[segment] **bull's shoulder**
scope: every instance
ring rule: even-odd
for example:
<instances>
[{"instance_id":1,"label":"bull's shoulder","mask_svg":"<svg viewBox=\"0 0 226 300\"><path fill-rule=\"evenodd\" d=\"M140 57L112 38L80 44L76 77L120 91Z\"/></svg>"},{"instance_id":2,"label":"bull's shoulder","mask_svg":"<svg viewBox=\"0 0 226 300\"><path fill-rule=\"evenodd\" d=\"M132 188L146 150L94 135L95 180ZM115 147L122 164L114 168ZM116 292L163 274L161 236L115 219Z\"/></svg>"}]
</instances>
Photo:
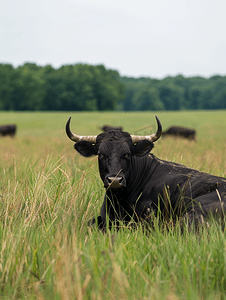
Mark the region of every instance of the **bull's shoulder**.
<instances>
[{"instance_id":1,"label":"bull's shoulder","mask_svg":"<svg viewBox=\"0 0 226 300\"><path fill-rule=\"evenodd\" d=\"M168 170L172 172L170 173L178 173L183 172L187 173L191 172L194 173L199 172L199 171L186 166L185 165L174 162L168 161L163 160L155 157L155 158L158 162L161 169L164 171Z\"/></svg>"}]
</instances>

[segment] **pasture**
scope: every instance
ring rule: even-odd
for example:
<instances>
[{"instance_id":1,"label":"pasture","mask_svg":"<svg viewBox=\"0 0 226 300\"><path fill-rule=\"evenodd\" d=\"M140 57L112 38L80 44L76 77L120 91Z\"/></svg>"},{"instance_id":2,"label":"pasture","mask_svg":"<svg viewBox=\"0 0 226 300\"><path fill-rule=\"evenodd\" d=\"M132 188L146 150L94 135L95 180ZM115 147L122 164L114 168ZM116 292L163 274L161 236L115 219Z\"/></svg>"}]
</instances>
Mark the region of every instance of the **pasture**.
<instances>
[{"instance_id":1,"label":"pasture","mask_svg":"<svg viewBox=\"0 0 226 300\"><path fill-rule=\"evenodd\" d=\"M152 152L159 158L174 161L199 170L226 178L226 111L191 111L187 112L144 112L123 113L119 112L101 113L55 113L0 112L0 124L15 123L19 126L16 138L0 138L0 217L0 298L7 299L162 299L174 300L181 299L226 299L226 232L220 229L220 225L212 219L209 227L203 226L197 231L184 229L183 235L178 223L167 228L154 224L154 228L143 229L140 225L135 228L122 227L119 231L113 230L103 234L94 227L88 227L87 223L93 216L98 215L104 196L103 184L99 177L96 157L86 159L77 154L73 148L73 142L68 139L65 133L65 125L68 117L72 116L71 127L72 131L82 135L99 134L98 127L105 124L121 126L131 134L148 134L156 131L155 113L160 119L164 130L173 125L186 126L197 130L197 142L167 138L157 141Z\"/></svg>"}]
</instances>

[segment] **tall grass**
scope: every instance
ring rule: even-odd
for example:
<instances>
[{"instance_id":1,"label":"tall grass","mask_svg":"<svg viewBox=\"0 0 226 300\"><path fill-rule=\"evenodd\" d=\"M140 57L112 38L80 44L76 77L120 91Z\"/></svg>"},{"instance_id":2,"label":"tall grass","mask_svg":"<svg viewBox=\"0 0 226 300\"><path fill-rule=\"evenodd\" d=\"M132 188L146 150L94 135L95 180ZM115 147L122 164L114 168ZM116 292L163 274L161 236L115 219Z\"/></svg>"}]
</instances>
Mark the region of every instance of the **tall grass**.
<instances>
[{"instance_id":1,"label":"tall grass","mask_svg":"<svg viewBox=\"0 0 226 300\"><path fill-rule=\"evenodd\" d=\"M9 113L8 118L10 124L14 117L18 125L18 134L15 139L5 138L0 139L1 158L0 163L0 217L0 297L7 299L171 299L226 299L226 235L218 223L212 220L208 228L204 225L196 231L188 230L185 223L182 234L180 224L169 226L159 225L156 219L152 228L122 226L120 230L114 229L103 234L95 226L91 227L87 226L88 221L98 215L104 194L103 185L99 177L96 157L86 159L75 153L72 142L65 137L64 128L68 114L29 113L19 114ZM194 125L199 129L197 142L166 139L156 143L154 153L160 158L175 161L206 172L225 177L226 163L226 141L225 136L218 137L226 128L226 111L212 112L202 112L192 113L161 113L163 120L181 125L191 119ZM81 114L72 114L72 130L82 134L98 132L97 126L106 123L122 125L131 132L142 127L151 118L150 114L124 114L119 113ZM7 121L7 113L1 113L1 119ZM205 123L201 115L210 120L210 123ZM86 118L88 124L83 128Z\"/></svg>"}]
</instances>

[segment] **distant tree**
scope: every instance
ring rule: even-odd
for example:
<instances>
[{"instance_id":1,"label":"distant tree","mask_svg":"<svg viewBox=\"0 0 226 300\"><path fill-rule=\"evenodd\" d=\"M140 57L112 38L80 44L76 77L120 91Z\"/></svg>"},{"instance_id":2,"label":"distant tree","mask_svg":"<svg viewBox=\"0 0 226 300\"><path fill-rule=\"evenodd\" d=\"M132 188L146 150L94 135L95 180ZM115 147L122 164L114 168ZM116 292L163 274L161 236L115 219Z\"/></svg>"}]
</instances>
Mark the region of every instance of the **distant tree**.
<instances>
[{"instance_id":1,"label":"distant tree","mask_svg":"<svg viewBox=\"0 0 226 300\"><path fill-rule=\"evenodd\" d=\"M201 109L203 108L203 104L201 102L201 97L202 91L199 87L195 86L193 87L191 87L188 92L188 98L189 102L188 107L190 109Z\"/></svg>"},{"instance_id":2,"label":"distant tree","mask_svg":"<svg viewBox=\"0 0 226 300\"><path fill-rule=\"evenodd\" d=\"M180 87L173 84L164 83L164 81L162 81L158 88L159 88L159 96L166 110L180 110L184 108L184 92L183 88Z\"/></svg>"},{"instance_id":3,"label":"distant tree","mask_svg":"<svg viewBox=\"0 0 226 300\"><path fill-rule=\"evenodd\" d=\"M226 109L226 85L224 88L220 90L215 94L214 101L214 109Z\"/></svg>"},{"instance_id":4,"label":"distant tree","mask_svg":"<svg viewBox=\"0 0 226 300\"><path fill-rule=\"evenodd\" d=\"M12 102L13 90L12 83L14 75L14 69L12 65L8 64L0 64L0 110L12 110L13 108Z\"/></svg>"},{"instance_id":5,"label":"distant tree","mask_svg":"<svg viewBox=\"0 0 226 300\"><path fill-rule=\"evenodd\" d=\"M93 69L94 74L93 81L93 89L95 97L97 101L97 106L98 110L102 111L105 110L115 110L117 106L117 102L123 100L125 96L125 93L124 86L119 80L119 75L117 71L108 70L107 71L103 65L100 65Z\"/></svg>"},{"instance_id":6,"label":"distant tree","mask_svg":"<svg viewBox=\"0 0 226 300\"><path fill-rule=\"evenodd\" d=\"M14 106L18 110L42 110L45 93L44 88L45 83L41 75L43 70L42 67L39 67L34 64L27 63L17 69L16 71L18 74L18 85L17 87L19 91L19 97L14 98Z\"/></svg>"},{"instance_id":7,"label":"distant tree","mask_svg":"<svg viewBox=\"0 0 226 300\"><path fill-rule=\"evenodd\" d=\"M44 71L46 83L45 88L46 99L45 100L45 110L73 110L78 111L87 110L91 111L96 110L113 110L117 107L117 102L122 100L124 97L124 86L120 83L118 72L111 70L106 70L104 66L94 66L79 64L75 65L69 65L63 66L57 70L52 69L49 65Z\"/></svg>"},{"instance_id":8,"label":"distant tree","mask_svg":"<svg viewBox=\"0 0 226 300\"><path fill-rule=\"evenodd\" d=\"M217 75L210 78L210 80L214 82L213 92L214 96L213 97L214 109L226 109L226 76L221 76Z\"/></svg>"},{"instance_id":9,"label":"distant tree","mask_svg":"<svg viewBox=\"0 0 226 300\"><path fill-rule=\"evenodd\" d=\"M211 87L203 87L201 95L199 100L201 104L200 103L200 108L203 109L214 109L215 107L213 89L212 91Z\"/></svg>"},{"instance_id":10,"label":"distant tree","mask_svg":"<svg viewBox=\"0 0 226 300\"><path fill-rule=\"evenodd\" d=\"M134 95L133 100L133 105L136 109L137 110L145 111L148 110L164 110L164 105L159 96L159 93L157 88L147 86L146 88L142 90L138 90L138 92Z\"/></svg>"}]
</instances>

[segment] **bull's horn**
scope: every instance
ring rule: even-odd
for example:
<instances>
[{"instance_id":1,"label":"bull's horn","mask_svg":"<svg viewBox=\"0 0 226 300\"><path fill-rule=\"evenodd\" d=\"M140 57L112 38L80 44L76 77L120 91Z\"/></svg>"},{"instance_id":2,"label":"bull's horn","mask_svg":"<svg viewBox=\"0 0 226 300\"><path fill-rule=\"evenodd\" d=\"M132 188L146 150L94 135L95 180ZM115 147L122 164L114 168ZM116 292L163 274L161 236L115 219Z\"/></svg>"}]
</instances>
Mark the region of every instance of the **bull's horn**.
<instances>
[{"instance_id":1,"label":"bull's horn","mask_svg":"<svg viewBox=\"0 0 226 300\"><path fill-rule=\"evenodd\" d=\"M72 132L71 133L70 126L71 117L69 117L69 118L66 125L66 131L67 135L72 141L77 142L82 141L80 140L91 142L89 143L95 144L96 142L96 140L97 136L83 136L77 135Z\"/></svg>"},{"instance_id":2,"label":"bull's horn","mask_svg":"<svg viewBox=\"0 0 226 300\"><path fill-rule=\"evenodd\" d=\"M161 136L162 132L162 126L158 117L156 116L155 115L158 126L157 132L154 134L146 136L143 136L131 135L132 141L134 143L136 143L141 140L148 140L152 142L154 142L158 140Z\"/></svg>"}]
</instances>

